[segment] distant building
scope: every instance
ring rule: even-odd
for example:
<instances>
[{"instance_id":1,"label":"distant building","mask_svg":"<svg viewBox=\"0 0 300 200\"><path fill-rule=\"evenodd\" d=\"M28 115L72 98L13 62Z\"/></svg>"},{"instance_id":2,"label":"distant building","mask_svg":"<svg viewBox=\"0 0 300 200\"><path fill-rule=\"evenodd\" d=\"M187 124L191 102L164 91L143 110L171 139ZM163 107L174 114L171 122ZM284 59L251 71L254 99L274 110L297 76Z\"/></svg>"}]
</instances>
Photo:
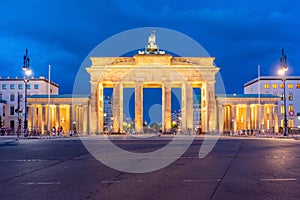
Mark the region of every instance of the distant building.
<instances>
[{"instance_id":1,"label":"distant building","mask_svg":"<svg viewBox=\"0 0 300 200\"><path fill-rule=\"evenodd\" d=\"M22 123L22 127L23 129L24 115L25 111L24 106L24 98L25 86L24 79L16 77L14 78L9 77L5 78L0 77L0 99L1 115L3 124L2 125L9 129L16 131L17 129L20 118ZM28 96L39 94L48 94L49 80L42 76L38 78L33 77L29 79L29 82L27 86L27 92ZM50 86L50 94L58 94L59 90L59 85L51 81ZM21 113L17 113L16 110L18 107Z\"/></svg>"},{"instance_id":2,"label":"distant building","mask_svg":"<svg viewBox=\"0 0 300 200\"><path fill-rule=\"evenodd\" d=\"M270 94L281 97L278 103L278 108L279 126L284 128L284 100L283 102L284 94L284 87L283 82L280 76L262 76L252 80L245 84L244 85L244 94ZM288 121L288 127L296 127L300 128L300 76L286 76L286 101ZM289 113L292 109L294 113L294 116L290 116Z\"/></svg>"},{"instance_id":3,"label":"distant building","mask_svg":"<svg viewBox=\"0 0 300 200\"><path fill-rule=\"evenodd\" d=\"M200 94L194 94L193 109L193 118L194 130L198 129L196 128L201 128L201 99Z\"/></svg>"},{"instance_id":4,"label":"distant building","mask_svg":"<svg viewBox=\"0 0 300 200\"><path fill-rule=\"evenodd\" d=\"M180 109L176 111L176 110L173 111L171 115L172 120L172 124L175 124L179 127L177 128L181 128L181 111Z\"/></svg>"},{"instance_id":5,"label":"distant building","mask_svg":"<svg viewBox=\"0 0 300 200\"><path fill-rule=\"evenodd\" d=\"M113 102L110 96L105 96L104 99L104 126L103 126L105 131L110 131L112 130L113 122Z\"/></svg>"}]
</instances>

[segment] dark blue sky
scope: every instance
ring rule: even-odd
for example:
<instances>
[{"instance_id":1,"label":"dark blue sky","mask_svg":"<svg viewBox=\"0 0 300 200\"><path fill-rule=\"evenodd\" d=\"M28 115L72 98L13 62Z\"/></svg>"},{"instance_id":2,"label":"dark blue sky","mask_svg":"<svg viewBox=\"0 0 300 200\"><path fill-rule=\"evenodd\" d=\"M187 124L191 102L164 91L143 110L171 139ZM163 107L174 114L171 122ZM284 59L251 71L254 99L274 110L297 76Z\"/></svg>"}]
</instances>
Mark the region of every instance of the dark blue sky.
<instances>
[{"instance_id":1,"label":"dark blue sky","mask_svg":"<svg viewBox=\"0 0 300 200\"><path fill-rule=\"evenodd\" d=\"M107 38L125 30L142 27L160 27L172 29L184 33L199 42L208 52L212 56L216 57L216 65L220 67L227 93L243 93L243 84L257 76L257 64L261 65L261 75L274 75L278 66L281 53L281 48L285 48L290 68L289 75L300 75L299 61L300 33L300 15L299 10L300 2L295 0L254 0L250 1L234 0L197 0L191 1L167 0L163 1L121 0L108 1L104 0L79 0L73 1L69 0L57 1L59 0L43 1L3 0L0 4L0 76L21 76L22 59L27 47L31 61L31 66L37 76L42 75L47 76L47 65L52 64L52 80L60 84L60 93L71 93L75 76L77 71L85 57L94 47Z\"/></svg>"}]
</instances>

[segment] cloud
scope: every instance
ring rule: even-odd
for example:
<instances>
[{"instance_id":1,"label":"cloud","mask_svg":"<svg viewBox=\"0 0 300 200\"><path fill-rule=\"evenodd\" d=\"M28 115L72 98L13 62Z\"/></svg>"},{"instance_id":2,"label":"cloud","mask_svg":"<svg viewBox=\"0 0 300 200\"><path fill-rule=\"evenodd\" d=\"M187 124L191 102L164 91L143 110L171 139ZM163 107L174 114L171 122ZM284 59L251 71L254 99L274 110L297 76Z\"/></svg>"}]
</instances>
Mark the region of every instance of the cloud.
<instances>
[{"instance_id":1,"label":"cloud","mask_svg":"<svg viewBox=\"0 0 300 200\"><path fill-rule=\"evenodd\" d=\"M271 68L277 63L281 48L286 48L288 55L289 62L292 66L299 66L300 62L297 58L300 40L298 35L300 26L298 9L300 3L291 0L281 1L238 1L234 0L224 1L219 0L185 1L174 0L158 1L119 0L111 1L99 1L95 0L87 1L56 0L48 1L33 1L14 0L1 2L0 13L0 26L1 30L0 37L0 76L4 74L18 74L25 48L29 48L33 66L47 66L50 62L58 72L53 72L55 77L61 84L64 92L71 92L72 79L84 58L97 44L111 36L127 29L146 26L159 26L176 30L188 35L200 42L216 60L217 64L223 68L221 70L226 81L230 77L233 70L241 74L247 72L243 79L252 79L250 75L255 73L251 72L259 63L263 63ZM242 85L229 86L234 91L238 90L241 92ZM300 69L294 68L293 73L300 75ZM61 77L64 73L69 73L69 77ZM43 69L40 74L48 72ZM69 83L63 83L65 78ZM236 80L241 82L246 80ZM230 81L224 83L228 85Z\"/></svg>"}]
</instances>

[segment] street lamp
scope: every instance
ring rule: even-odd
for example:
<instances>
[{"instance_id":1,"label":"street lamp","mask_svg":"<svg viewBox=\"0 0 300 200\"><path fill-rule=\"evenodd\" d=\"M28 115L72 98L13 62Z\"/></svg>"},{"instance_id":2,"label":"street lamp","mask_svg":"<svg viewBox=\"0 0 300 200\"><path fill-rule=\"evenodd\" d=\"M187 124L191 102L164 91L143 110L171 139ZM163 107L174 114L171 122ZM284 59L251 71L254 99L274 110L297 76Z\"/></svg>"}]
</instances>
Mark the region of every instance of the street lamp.
<instances>
[{"instance_id":1,"label":"street lamp","mask_svg":"<svg viewBox=\"0 0 300 200\"><path fill-rule=\"evenodd\" d=\"M24 56L23 67L22 69L24 73L24 80L25 86L24 101L25 99L24 106L25 111L24 128L24 134L25 138L28 132L28 119L27 121L28 115L27 94L27 90L29 79L29 78L32 74L32 70L30 68L30 60L28 56L28 49L26 49L26 54Z\"/></svg>"},{"instance_id":2,"label":"street lamp","mask_svg":"<svg viewBox=\"0 0 300 200\"><path fill-rule=\"evenodd\" d=\"M286 74L288 70L287 61L287 57L284 52L284 49L282 49L282 57L280 59L280 70L279 68L278 74L282 76L283 86L284 91L283 95L284 107L284 136L287 136L288 134L288 123L287 119L286 104Z\"/></svg>"}]
</instances>

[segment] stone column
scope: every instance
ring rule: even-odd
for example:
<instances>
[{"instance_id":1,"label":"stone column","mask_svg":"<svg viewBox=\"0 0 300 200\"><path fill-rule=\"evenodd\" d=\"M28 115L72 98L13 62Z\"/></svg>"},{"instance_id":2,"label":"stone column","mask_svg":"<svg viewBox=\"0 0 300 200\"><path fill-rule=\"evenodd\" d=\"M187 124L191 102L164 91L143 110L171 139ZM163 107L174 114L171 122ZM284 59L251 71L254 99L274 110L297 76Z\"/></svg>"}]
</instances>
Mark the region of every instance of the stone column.
<instances>
[{"instance_id":1,"label":"stone column","mask_svg":"<svg viewBox=\"0 0 300 200\"><path fill-rule=\"evenodd\" d=\"M41 119L41 128L42 134L46 132L44 131L48 131L46 130L45 129L45 124L47 124L46 119L46 109L45 105L42 105L41 108L41 116L42 114Z\"/></svg>"},{"instance_id":2,"label":"stone column","mask_svg":"<svg viewBox=\"0 0 300 200\"><path fill-rule=\"evenodd\" d=\"M30 130L32 126L33 120L32 106L33 107L32 105L28 105L28 129Z\"/></svg>"},{"instance_id":3,"label":"stone column","mask_svg":"<svg viewBox=\"0 0 300 200\"><path fill-rule=\"evenodd\" d=\"M83 134L87 134L88 128L88 105L83 105L83 120L84 118L83 122L83 126L82 128Z\"/></svg>"},{"instance_id":4,"label":"stone column","mask_svg":"<svg viewBox=\"0 0 300 200\"><path fill-rule=\"evenodd\" d=\"M223 132L224 126L224 117L225 119L224 115L225 115L224 109L225 109L223 105L220 104L216 107L218 107L217 111L218 115L217 120L217 129L219 132Z\"/></svg>"},{"instance_id":5,"label":"stone column","mask_svg":"<svg viewBox=\"0 0 300 200\"><path fill-rule=\"evenodd\" d=\"M142 133L143 131L143 87L141 83L142 82L136 82L135 89L135 129L136 133Z\"/></svg>"},{"instance_id":6,"label":"stone column","mask_svg":"<svg viewBox=\"0 0 300 200\"><path fill-rule=\"evenodd\" d=\"M100 103L99 96L99 87L98 82L94 81L91 81L90 102L91 111L90 116L90 130L91 134L95 134L95 133L99 132L99 109L98 107ZM76 108L76 118L77 118L76 123L77 129L79 125L78 116L78 111ZM103 104L103 100L102 98L102 102ZM101 133L103 130L102 128L102 130ZM101 85L102 87L102 84Z\"/></svg>"},{"instance_id":7,"label":"stone column","mask_svg":"<svg viewBox=\"0 0 300 200\"><path fill-rule=\"evenodd\" d=\"M123 85L120 83L116 83L113 89L113 131L116 132L123 132Z\"/></svg>"},{"instance_id":8,"label":"stone column","mask_svg":"<svg viewBox=\"0 0 300 200\"><path fill-rule=\"evenodd\" d=\"M275 132L278 132L279 131L278 127L279 129L278 121L279 123L278 118L278 105L274 105L272 111L273 109L274 117L274 126Z\"/></svg>"},{"instance_id":9,"label":"stone column","mask_svg":"<svg viewBox=\"0 0 300 200\"><path fill-rule=\"evenodd\" d=\"M250 111L250 106L248 105L246 105L246 120L245 118L246 122L246 129L250 130L251 128L251 124L250 120L251 122Z\"/></svg>"},{"instance_id":10,"label":"stone column","mask_svg":"<svg viewBox=\"0 0 300 200\"><path fill-rule=\"evenodd\" d=\"M104 87L102 83L99 83L98 88L98 103L99 101L98 108L98 117L99 123L98 121L99 126L98 124L99 130L98 128L98 133L103 133L104 127Z\"/></svg>"},{"instance_id":11,"label":"stone column","mask_svg":"<svg viewBox=\"0 0 300 200\"><path fill-rule=\"evenodd\" d=\"M32 105L31 109L32 115L32 121L31 130L33 130L36 125L36 121L35 110L35 105Z\"/></svg>"},{"instance_id":12,"label":"stone column","mask_svg":"<svg viewBox=\"0 0 300 200\"><path fill-rule=\"evenodd\" d=\"M60 106L58 105L56 105L56 109L55 114L56 112L55 124L56 128L60 126Z\"/></svg>"},{"instance_id":13,"label":"stone column","mask_svg":"<svg viewBox=\"0 0 300 200\"><path fill-rule=\"evenodd\" d=\"M71 120L72 122L71 117L70 111L71 107L72 106L68 105L66 107L66 120L65 118L66 122L66 127L67 129L63 131L65 131L65 135L66 134L70 133L68 132L72 129ZM84 121L88 121L86 119L86 117Z\"/></svg>"},{"instance_id":14,"label":"stone column","mask_svg":"<svg viewBox=\"0 0 300 200\"><path fill-rule=\"evenodd\" d=\"M265 105L263 104L259 106L260 112L259 113L260 123L260 127L261 129L265 129L266 127L266 125L264 119L264 109Z\"/></svg>"},{"instance_id":15,"label":"stone column","mask_svg":"<svg viewBox=\"0 0 300 200\"><path fill-rule=\"evenodd\" d=\"M236 111L237 113L236 109L236 105L231 105L231 113L230 111L231 115L230 119L231 123L231 128L233 131L237 131L237 122Z\"/></svg>"},{"instance_id":16,"label":"stone column","mask_svg":"<svg viewBox=\"0 0 300 200\"><path fill-rule=\"evenodd\" d=\"M207 116L207 97L206 99L207 94L206 90L207 90L206 84L203 84L203 86L201 90L200 89L201 93L201 124L202 132L205 133L206 133L208 129Z\"/></svg>"},{"instance_id":17,"label":"stone column","mask_svg":"<svg viewBox=\"0 0 300 200\"><path fill-rule=\"evenodd\" d=\"M183 131L187 131L187 121L186 123L187 119L187 106L186 97L187 99L186 94L187 96L186 91L186 87L185 83L182 83L181 92L181 96L182 94L181 99L181 130Z\"/></svg>"},{"instance_id":18,"label":"stone column","mask_svg":"<svg viewBox=\"0 0 300 200\"><path fill-rule=\"evenodd\" d=\"M162 88L162 124L163 132L167 132L167 133L171 131L171 96L171 90L170 83L163 83Z\"/></svg>"},{"instance_id":19,"label":"stone column","mask_svg":"<svg viewBox=\"0 0 300 200\"><path fill-rule=\"evenodd\" d=\"M69 117L70 121L69 126L71 131L73 128L73 119L74 121L73 115L74 111L73 113L73 106L71 103L70 108L70 116Z\"/></svg>"},{"instance_id":20,"label":"stone column","mask_svg":"<svg viewBox=\"0 0 300 200\"><path fill-rule=\"evenodd\" d=\"M207 108L208 126L208 130L211 131L216 130L216 107L215 90L215 85L214 87L215 81L209 81L207 84L207 94L208 92L207 99Z\"/></svg>"},{"instance_id":21,"label":"stone column","mask_svg":"<svg viewBox=\"0 0 300 200\"><path fill-rule=\"evenodd\" d=\"M193 90L191 83L186 83L186 87L185 85L186 91L186 111L187 127L190 133L193 133L194 131L194 121L193 116L194 118L193 107L193 103L194 103L193 99L194 95Z\"/></svg>"}]
</instances>

